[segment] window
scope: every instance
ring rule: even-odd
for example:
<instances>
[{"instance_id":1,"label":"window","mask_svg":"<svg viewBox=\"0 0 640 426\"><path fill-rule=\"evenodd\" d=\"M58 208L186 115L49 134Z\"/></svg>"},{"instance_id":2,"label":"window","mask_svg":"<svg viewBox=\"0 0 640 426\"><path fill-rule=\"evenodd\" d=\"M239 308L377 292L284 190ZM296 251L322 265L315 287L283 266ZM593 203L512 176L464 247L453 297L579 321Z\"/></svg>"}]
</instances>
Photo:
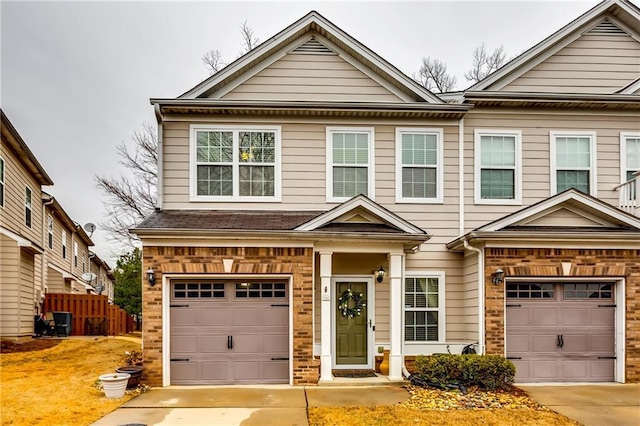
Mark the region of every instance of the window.
<instances>
[{"instance_id":1,"label":"window","mask_svg":"<svg viewBox=\"0 0 640 426\"><path fill-rule=\"evenodd\" d=\"M597 192L596 183L596 173L597 175L595 150L596 144L596 132L551 132L551 194L559 193L571 188L596 196Z\"/></svg>"},{"instance_id":2,"label":"window","mask_svg":"<svg viewBox=\"0 0 640 426\"><path fill-rule=\"evenodd\" d=\"M571 284L564 284L563 289L565 299L612 299L612 283L573 283Z\"/></svg>"},{"instance_id":3,"label":"window","mask_svg":"<svg viewBox=\"0 0 640 426\"><path fill-rule=\"evenodd\" d=\"M66 232L63 228L61 236L62 244L62 255L63 259L66 259Z\"/></svg>"},{"instance_id":4,"label":"window","mask_svg":"<svg viewBox=\"0 0 640 426\"><path fill-rule=\"evenodd\" d=\"M74 263L74 267L78 267L78 246L76 241L73 241L73 252L74 259L73 257Z\"/></svg>"},{"instance_id":5,"label":"window","mask_svg":"<svg viewBox=\"0 0 640 426\"><path fill-rule=\"evenodd\" d=\"M82 267L82 271L83 273L86 272L86 261L85 252L83 251L81 251Z\"/></svg>"},{"instance_id":6,"label":"window","mask_svg":"<svg viewBox=\"0 0 640 426\"><path fill-rule=\"evenodd\" d=\"M625 183L634 179L634 173L640 171L640 133L635 134L627 133L621 133L620 136L621 150L621 183ZM628 196L630 200L636 200L635 190L635 186L631 186Z\"/></svg>"},{"instance_id":7,"label":"window","mask_svg":"<svg viewBox=\"0 0 640 426\"><path fill-rule=\"evenodd\" d=\"M48 240L48 245L49 249L53 249L53 217L50 215L48 215L47 220Z\"/></svg>"},{"instance_id":8,"label":"window","mask_svg":"<svg viewBox=\"0 0 640 426\"><path fill-rule=\"evenodd\" d=\"M286 298L286 283L282 282L278 283L256 282L244 282L235 284L235 298Z\"/></svg>"},{"instance_id":9,"label":"window","mask_svg":"<svg viewBox=\"0 0 640 426\"><path fill-rule=\"evenodd\" d=\"M405 342L431 342L444 340L444 305L444 273L430 273L426 274L405 277L404 282L405 330Z\"/></svg>"},{"instance_id":10,"label":"window","mask_svg":"<svg viewBox=\"0 0 640 426\"><path fill-rule=\"evenodd\" d=\"M205 283L191 282L189 283L176 283L173 287L173 295L174 299L185 299L183 298L198 299L225 298L225 283L215 283L207 282Z\"/></svg>"},{"instance_id":11,"label":"window","mask_svg":"<svg viewBox=\"0 0 640 426\"><path fill-rule=\"evenodd\" d=\"M397 128L396 133L396 202L433 203L441 203L443 199L443 174L442 129L423 129Z\"/></svg>"},{"instance_id":12,"label":"window","mask_svg":"<svg viewBox=\"0 0 640 426\"><path fill-rule=\"evenodd\" d=\"M191 144L192 154L192 179L191 200L199 201L280 201L280 127L239 127L217 126L192 126Z\"/></svg>"},{"instance_id":13,"label":"window","mask_svg":"<svg viewBox=\"0 0 640 426\"><path fill-rule=\"evenodd\" d=\"M521 183L522 179L521 164L521 132L516 130L493 130L475 129L474 134L475 172L475 203L480 204L509 204L516 205L521 204L522 194Z\"/></svg>"},{"instance_id":14,"label":"window","mask_svg":"<svg viewBox=\"0 0 640 426\"><path fill-rule=\"evenodd\" d=\"M507 283L507 298L522 299L555 299L554 288L554 284L550 283Z\"/></svg>"},{"instance_id":15,"label":"window","mask_svg":"<svg viewBox=\"0 0 640 426\"><path fill-rule=\"evenodd\" d=\"M5 164L4 159L0 157L0 207L4 207L4 203L5 193L4 189L5 187Z\"/></svg>"},{"instance_id":16,"label":"window","mask_svg":"<svg viewBox=\"0 0 640 426\"><path fill-rule=\"evenodd\" d=\"M25 187L25 223L27 227L31 228L32 222L32 192L30 188L29 187Z\"/></svg>"},{"instance_id":17,"label":"window","mask_svg":"<svg viewBox=\"0 0 640 426\"><path fill-rule=\"evenodd\" d=\"M374 198L374 155L373 148L374 132L373 128L327 128L327 201L334 202L341 202L360 194Z\"/></svg>"}]
</instances>

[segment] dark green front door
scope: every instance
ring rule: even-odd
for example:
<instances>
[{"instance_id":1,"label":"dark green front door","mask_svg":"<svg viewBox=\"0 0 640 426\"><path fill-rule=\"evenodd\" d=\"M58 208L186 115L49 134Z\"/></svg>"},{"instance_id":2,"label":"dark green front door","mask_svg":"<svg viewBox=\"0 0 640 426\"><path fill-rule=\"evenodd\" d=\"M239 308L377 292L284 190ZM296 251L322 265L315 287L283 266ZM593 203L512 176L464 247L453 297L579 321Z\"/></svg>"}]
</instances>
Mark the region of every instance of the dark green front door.
<instances>
[{"instance_id":1,"label":"dark green front door","mask_svg":"<svg viewBox=\"0 0 640 426\"><path fill-rule=\"evenodd\" d=\"M351 365L355 366L368 364L367 316L367 282L358 282L338 281L335 286L336 290L336 303L335 307L336 323L336 365ZM340 298L348 294L349 289L354 297L347 297L346 306L347 309L340 309Z\"/></svg>"}]
</instances>

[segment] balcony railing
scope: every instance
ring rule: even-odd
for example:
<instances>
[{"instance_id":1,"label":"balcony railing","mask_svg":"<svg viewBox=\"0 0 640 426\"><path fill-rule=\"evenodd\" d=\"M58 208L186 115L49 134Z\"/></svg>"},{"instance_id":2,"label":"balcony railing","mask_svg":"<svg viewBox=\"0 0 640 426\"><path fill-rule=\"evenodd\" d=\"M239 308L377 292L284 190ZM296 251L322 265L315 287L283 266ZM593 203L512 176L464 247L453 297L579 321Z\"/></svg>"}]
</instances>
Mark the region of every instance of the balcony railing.
<instances>
[{"instance_id":1,"label":"balcony railing","mask_svg":"<svg viewBox=\"0 0 640 426\"><path fill-rule=\"evenodd\" d=\"M633 215L640 216L640 206L638 194L640 194L640 173L636 173L634 178L626 182L615 187L619 194L619 208L624 211Z\"/></svg>"}]
</instances>

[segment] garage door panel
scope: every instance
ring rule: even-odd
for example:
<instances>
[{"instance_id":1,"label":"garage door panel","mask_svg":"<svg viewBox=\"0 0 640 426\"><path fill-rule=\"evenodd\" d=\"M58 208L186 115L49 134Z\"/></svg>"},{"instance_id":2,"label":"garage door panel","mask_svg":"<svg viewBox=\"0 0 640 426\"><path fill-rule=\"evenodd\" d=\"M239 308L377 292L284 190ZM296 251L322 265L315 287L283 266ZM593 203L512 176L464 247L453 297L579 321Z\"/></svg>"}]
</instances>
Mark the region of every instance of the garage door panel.
<instances>
[{"instance_id":1,"label":"garage door panel","mask_svg":"<svg viewBox=\"0 0 640 426\"><path fill-rule=\"evenodd\" d=\"M573 281L565 283L507 283L506 342L507 357L516 365L516 382L545 382L565 381L569 382L592 381L614 381L615 359L602 359L598 357L615 357L615 302L611 297L614 293L612 283L578 283Z\"/></svg>"},{"instance_id":2,"label":"garage door panel","mask_svg":"<svg viewBox=\"0 0 640 426\"><path fill-rule=\"evenodd\" d=\"M170 354L171 358L180 358L182 362L170 362L171 384L205 384L218 385L231 384L288 383L290 374L289 349L289 305L273 307L274 304L283 304L281 300L275 300L275 292L268 288L260 293L258 297L234 298L238 294L235 282L204 281L182 281L183 288L172 290L174 296L182 299L172 301L170 313ZM286 284L270 282L263 287L279 285L278 293L286 292ZM194 287L193 292L183 290L186 285L188 290Z\"/></svg>"},{"instance_id":3,"label":"garage door panel","mask_svg":"<svg viewBox=\"0 0 640 426\"><path fill-rule=\"evenodd\" d=\"M535 379L554 379L558 377L558 360L536 360L531 363L531 367L533 373L531 377Z\"/></svg>"},{"instance_id":4,"label":"garage door panel","mask_svg":"<svg viewBox=\"0 0 640 426\"><path fill-rule=\"evenodd\" d=\"M199 337L196 335L184 335L180 336L172 336L170 340L171 346L177 350L175 351L182 354L187 353L196 353L199 349L198 345L199 341Z\"/></svg>"},{"instance_id":5,"label":"garage door panel","mask_svg":"<svg viewBox=\"0 0 640 426\"><path fill-rule=\"evenodd\" d=\"M558 311L554 308L540 308L533 310L532 315L533 320L531 325L536 326L553 326L557 325L558 321Z\"/></svg>"},{"instance_id":6,"label":"garage door panel","mask_svg":"<svg viewBox=\"0 0 640 426\"><path fill-rule=\"evenodd\" d=\"M200 335L201 343L201 352L204 354L209 354L224 353L228 352L227 343L227 335Z\"/></svg>"}]
</instances>

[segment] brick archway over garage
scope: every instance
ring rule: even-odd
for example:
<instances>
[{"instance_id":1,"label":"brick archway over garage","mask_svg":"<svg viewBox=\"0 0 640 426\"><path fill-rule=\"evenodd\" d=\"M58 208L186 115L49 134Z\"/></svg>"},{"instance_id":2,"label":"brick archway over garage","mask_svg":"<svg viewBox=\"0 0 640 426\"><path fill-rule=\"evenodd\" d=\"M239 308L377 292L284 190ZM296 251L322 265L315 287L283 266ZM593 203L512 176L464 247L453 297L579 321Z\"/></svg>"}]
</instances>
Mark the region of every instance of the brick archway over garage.
<instances>
[{"instance_id":1,"label":"brick archway over garage","mask_svg":"<svg viewBox=\"0 0 640 426\"><path fill-rule=\"evenodd\" d=\"M557 249L539 248L525 249L485 248L485 322L486 350L488 354L505 355L505 290L504 283L497 285L491 283L491 274L500 267L505 271L505 277L518 277L541 278L545 277L572 278L625 278L626 282L625 296L626 300L625 313L625 382L640 382L640 250L608 249ZM568 276L563 274L562 263L572 263Z\"/></svg>"},{"instance_id":2,"label":"brick archway over garage","mask_svg":"<svg viewBox=\"0 0 640 426\"><path fill-rule=\"evenodd\" d=\"M212 248L208 247L167 247L145 246L143 250L143 271L153 268L156 272L156 286L150 287L145 278L142 285L143 313L143 338L145 375L144 380L150 386L163 386L163 363L162 350L163 346L162 301L162 274L225 274L223 259L233 259L232 270L225 276L255 274L264 276L272 274L289 275L293 277L291 289L292 293L293 331L293 384L316 384L319 376L318 362L314 360L313 353L312 329L313 309L312 301L313 293L312 274L313 248L235 247Z\"/></svg>"}]
</instances>

